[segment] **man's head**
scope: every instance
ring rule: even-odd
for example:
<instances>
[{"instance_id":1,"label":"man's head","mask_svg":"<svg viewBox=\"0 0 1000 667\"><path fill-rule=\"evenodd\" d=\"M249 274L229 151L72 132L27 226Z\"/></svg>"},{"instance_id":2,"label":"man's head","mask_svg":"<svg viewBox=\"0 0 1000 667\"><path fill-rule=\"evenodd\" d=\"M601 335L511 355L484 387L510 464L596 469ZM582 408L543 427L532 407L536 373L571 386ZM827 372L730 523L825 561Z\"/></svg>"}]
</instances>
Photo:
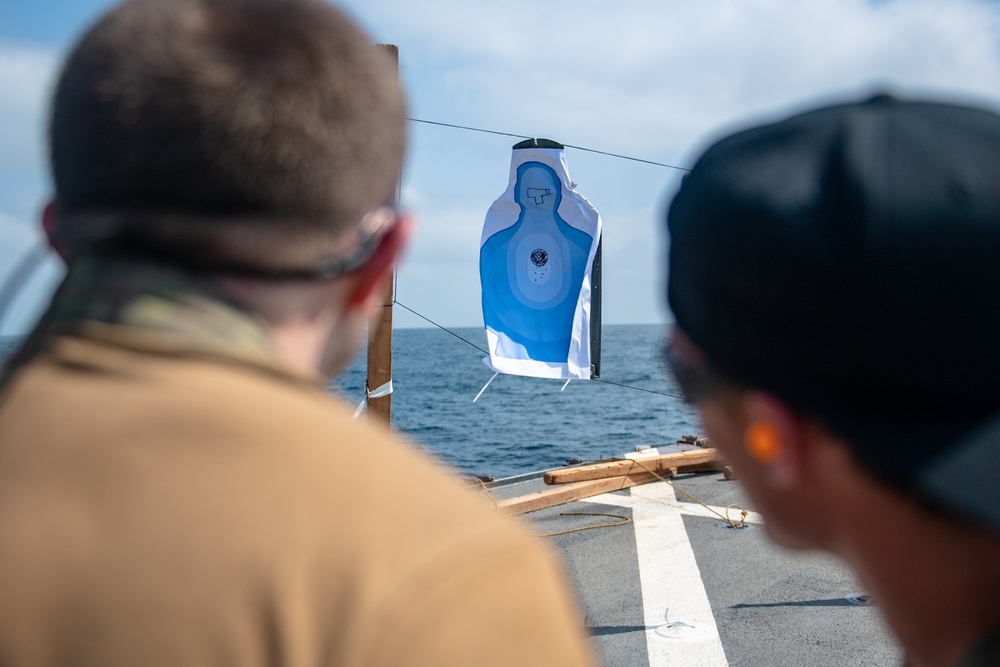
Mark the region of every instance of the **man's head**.
<instances>
[{"instance_id":1,"label":"man's head","mask_svg":"<svg viewBox=\"0 0 1000 667\"><path fill-rule=\"evenodd\" d=\"M352 231L369 211L393 200L405 146L405 103L392 64L346 16L323 0L127 0L109 12L83 36L67 60L56 91L51 118L51 157L57 204L56 243L71 255L94 241L109 237L178 261L197 265L307 271L359 245L365 233Z\"/></svg>"},{"instance_id":2,"label":"man's head","mask_svg":"<svg viewBox=\"0 0 1000 667\"><path fill-rule=\"evenodd\" d=\"M702 385L700 405L707 424L729 424L748 462L772 456L765 440L783 443L782 424L807 423L844 443L854 460L881 482L1000 529L1000 498L995 481L1000 475L1000 117L983 110L928 102L904 102L881 96L864 102L823 108L728 137L708 149L687 177L669 209L670 251L669 300L679 329L672 355L692 390Z\"/></svg>"}]
</instances>

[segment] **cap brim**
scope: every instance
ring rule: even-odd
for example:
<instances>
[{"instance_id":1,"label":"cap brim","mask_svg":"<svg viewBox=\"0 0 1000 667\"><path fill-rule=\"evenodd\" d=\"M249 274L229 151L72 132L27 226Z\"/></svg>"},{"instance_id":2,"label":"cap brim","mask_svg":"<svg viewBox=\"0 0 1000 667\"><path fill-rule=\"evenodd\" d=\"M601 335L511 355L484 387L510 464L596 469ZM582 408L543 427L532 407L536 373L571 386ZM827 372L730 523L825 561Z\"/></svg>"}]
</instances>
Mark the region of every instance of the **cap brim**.
<instances>
[{"instance_id":1,"label":"cap brim","mask_svg":"<svg viewBox=\"0 0 1000 667\"><path fill-rule=\"evenodd\" d=\"M917 478L917 488L929 497L965 516L980 520L1000 531L1000 505L997 501L997 490L1000 483L1000 413L971 434L961 439L940 456L924 466Z\"/></svg>"}]
</instances>

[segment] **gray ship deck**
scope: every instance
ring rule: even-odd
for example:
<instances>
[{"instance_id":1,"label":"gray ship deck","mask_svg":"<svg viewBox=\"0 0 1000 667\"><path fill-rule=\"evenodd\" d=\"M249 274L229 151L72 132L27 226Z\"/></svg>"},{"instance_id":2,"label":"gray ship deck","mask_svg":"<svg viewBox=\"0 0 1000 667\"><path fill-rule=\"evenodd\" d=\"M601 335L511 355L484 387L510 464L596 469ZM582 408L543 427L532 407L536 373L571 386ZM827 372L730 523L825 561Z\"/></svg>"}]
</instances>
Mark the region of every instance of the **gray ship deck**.
<instances>
[{"instance_id":1,"label":"gray ship deck","mask_svg":"<svg viewBox=\"0 0 1000 667\"><path fill-rule=\"evenodd\" d=\"M590 512L630 517L628 524L548 537L563 555L598 655L607 667L682 665L690 667L796 665L812 667L860 665L893 666L901 664L901 653L873 606L859 605L850 598L860 587L846 568L825 554L784 551L769 541L760 516L751 512L746 529L734 530L722 519L659 481L525 514L538 533L555 533L580 526L618 522L614 517L565 515L569 512ZM726 480L720 472L678 476L670 481L705 504L724 512L729 503L751 508L739 483ZM510 498L543 489L541 473L489 484L493 498Z\"/></svg>"}]
</instances>

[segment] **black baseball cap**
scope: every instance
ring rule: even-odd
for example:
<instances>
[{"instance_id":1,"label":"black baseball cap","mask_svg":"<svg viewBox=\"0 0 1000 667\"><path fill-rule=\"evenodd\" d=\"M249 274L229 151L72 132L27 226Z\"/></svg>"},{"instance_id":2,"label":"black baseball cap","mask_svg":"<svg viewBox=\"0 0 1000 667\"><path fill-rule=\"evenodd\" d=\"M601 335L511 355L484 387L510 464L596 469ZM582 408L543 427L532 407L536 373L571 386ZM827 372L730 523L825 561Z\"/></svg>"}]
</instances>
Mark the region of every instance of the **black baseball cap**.
<instances>
[{"instance_id":1,"label":"black baseball cap","mask_svg":"<svg viewBox=\"0 0 1000 667\"><path fill-rule=\"evenodd\" d=\"M1000 116L988 110L936 101L906 101L880 94L864 101L824 107L729 136L710 147L686 176L669 209L669 304L679 328L703 353L713 368L735 381L771 392L849 441L859 461L884 480L1000 529Z\"/></svg>"}]
</instances>

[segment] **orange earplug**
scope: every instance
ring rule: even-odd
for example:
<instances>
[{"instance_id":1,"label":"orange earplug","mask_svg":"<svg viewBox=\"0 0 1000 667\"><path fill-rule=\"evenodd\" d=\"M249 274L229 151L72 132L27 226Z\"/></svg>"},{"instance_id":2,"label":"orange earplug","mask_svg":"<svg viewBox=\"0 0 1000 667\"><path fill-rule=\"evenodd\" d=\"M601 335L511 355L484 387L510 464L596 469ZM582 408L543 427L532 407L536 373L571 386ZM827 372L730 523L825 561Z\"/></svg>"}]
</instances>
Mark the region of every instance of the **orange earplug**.
<instances>
[{"instance_id":1,"label":"orange earplug","mask_svg":"<svg viewBox=\"0 0 1000 667\"><path fill-rule=\"evenodd\" d=\"M778 456L781 449L780 438L776 428L772 423L765 421L755 421L748 426L744 434L744 440L746 449L750 457L762 463L772 463Z\"/></svg>"}]
</instances>

